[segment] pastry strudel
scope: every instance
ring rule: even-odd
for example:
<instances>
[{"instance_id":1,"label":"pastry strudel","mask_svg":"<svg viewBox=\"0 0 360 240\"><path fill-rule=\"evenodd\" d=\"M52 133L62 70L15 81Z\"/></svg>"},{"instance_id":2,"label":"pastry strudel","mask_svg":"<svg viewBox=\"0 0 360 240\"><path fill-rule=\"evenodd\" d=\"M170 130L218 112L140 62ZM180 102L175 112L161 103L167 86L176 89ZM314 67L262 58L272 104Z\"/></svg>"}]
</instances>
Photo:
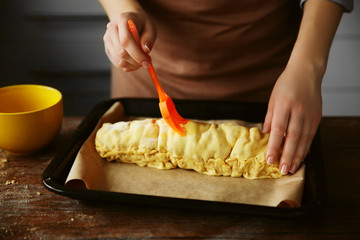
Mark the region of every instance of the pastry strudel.
<instances>
[{"instance_id":1,"label":"pastry strudel","mask_svg":"<svg viewBox=\"0 0 360 240\"><path fill-rule=\"evenodd\" d=\"M105 158L111 161L115 160L119 162L131 163L135 163L140 166L145 166L154 167L160 169L170 169L175 168L192 169L198 172L210 175L238 177L244 177L250 179L277 178L282 176L277 163L270 165L267 164L265 157L269 134L264 134L257 127L249 128L239 125L233 121L215 123L216 121L209 122L189 121L185 126L187 133L184 137L180 136L168 126L164 119L145 119L125 122L118 122L113 124L105 123L97 132L95 142L96 149L101 157Z\"/></svg>"}]
</instances>

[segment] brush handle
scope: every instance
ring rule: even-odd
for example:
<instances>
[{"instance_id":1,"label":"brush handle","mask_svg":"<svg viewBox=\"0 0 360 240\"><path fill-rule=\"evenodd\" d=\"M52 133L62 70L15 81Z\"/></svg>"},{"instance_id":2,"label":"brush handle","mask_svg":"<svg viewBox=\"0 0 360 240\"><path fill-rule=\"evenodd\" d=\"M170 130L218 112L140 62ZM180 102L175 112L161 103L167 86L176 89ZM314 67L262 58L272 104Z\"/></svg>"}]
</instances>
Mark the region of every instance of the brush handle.
<instances>
[{"instance_id":1,"label":"brush handle","mask_svg":"<svg viewBox=\"0 0 360 240\"><path fill-rule=\"evenodd\" d=\"M160 102L166 101L167 95L161 86L157 76L154 69L149 55L145 53L147 56L150 63L150 65L147 69L150 75L157 90ZM133 21L131 19L129 20L128 21L128 26L131 33L136 42L139 44L141 50L140 39L140 37L137 29Z\"/></svg>"}]
</instances>

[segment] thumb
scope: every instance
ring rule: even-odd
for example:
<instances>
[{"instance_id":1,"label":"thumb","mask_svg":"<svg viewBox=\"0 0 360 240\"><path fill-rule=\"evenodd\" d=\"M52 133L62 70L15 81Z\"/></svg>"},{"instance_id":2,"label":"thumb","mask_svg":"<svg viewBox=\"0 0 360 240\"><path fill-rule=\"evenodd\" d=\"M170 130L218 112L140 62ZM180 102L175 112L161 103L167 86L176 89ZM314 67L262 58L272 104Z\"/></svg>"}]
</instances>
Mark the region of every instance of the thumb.
<instances>
[{"instance_id":1,"label":"thumb","mask_svg":"<svg viewBox=\"0 0 360 240\"><path fill-rule=\"evenodd\" d=\"M156 39L157 33L156 35L156 30L153 24L149 23L146 23L142 33L140 41L142 50L146 53L149 54L153 47Z\"/></svg>"}]
</instances>

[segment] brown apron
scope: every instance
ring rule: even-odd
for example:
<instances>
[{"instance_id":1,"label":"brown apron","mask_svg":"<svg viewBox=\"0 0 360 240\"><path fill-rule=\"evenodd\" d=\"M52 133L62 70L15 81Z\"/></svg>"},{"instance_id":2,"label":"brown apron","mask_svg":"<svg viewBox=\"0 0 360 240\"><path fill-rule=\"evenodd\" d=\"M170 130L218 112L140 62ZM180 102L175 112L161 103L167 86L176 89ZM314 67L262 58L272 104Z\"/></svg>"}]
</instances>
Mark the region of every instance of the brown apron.
<instances>
[{"instance_id":1,"label":"brown apron","mask_svg":"<svg viewBox=\"0 0 360 240\"><path fill-rule=\"evenodd\" d=\"M144 9L149 14L157 29L157 39L151 54L154 66L164 90L174 99L205 99L251 101L264 102L268 101L273 86L286 65L298 32L301 16L299 1L293 0L182 0L178 1L164 0L144 0L140 2ZM156 91L150 77L145 68L132 72L126 73L113 67L112 72L112 97L157 97Z\"/></svg>"}]
</instances>

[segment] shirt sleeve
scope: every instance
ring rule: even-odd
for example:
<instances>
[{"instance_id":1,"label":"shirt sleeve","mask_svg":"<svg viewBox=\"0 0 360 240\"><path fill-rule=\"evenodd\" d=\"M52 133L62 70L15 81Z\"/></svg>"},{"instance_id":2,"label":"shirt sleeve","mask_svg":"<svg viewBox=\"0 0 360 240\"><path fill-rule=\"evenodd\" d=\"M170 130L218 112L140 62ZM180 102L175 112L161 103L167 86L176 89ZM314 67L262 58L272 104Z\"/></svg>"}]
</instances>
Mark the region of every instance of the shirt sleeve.
<instances>
[{"instance_id":1,"label":"shirt sleeve","mask_svg":"<svg viewBox=\"0 0 360 240\"><path fill-rule=\"evenodd\" d=\"M334 2L340 5L344 8L344 12L351 12L353 10L353 6L354 4L353 0L328 0ZM308 0L300 0L300 4L301 8L303 8L303 4Z\"/></svg>"}]
</instances>

